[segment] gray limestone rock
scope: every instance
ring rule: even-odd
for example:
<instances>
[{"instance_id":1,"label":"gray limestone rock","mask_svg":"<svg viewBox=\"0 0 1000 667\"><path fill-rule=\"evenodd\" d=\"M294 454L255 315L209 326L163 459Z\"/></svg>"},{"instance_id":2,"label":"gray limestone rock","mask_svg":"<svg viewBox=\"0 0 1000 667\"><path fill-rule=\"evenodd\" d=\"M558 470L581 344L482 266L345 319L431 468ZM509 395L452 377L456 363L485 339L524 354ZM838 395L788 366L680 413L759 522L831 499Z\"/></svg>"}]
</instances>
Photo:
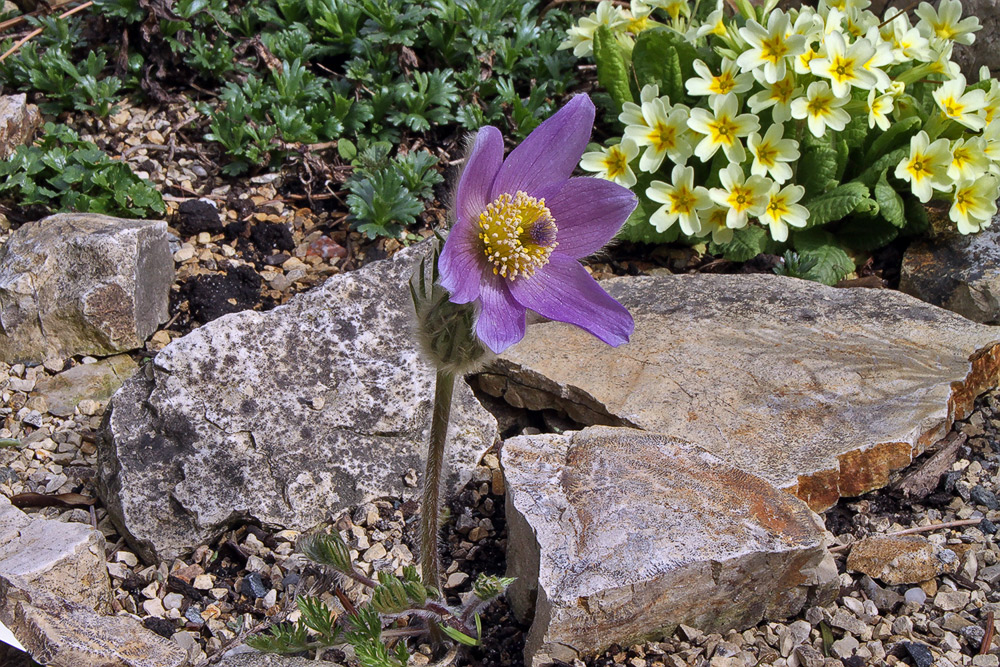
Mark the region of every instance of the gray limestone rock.
<instances>
[{"instance_id":1,"label":"gray limestone rock","mask_svg":"<svg viewBox=\"0 0 1000 667\"><path fill-rule=\"evenodd\" d=\"M977 16L983 29L975 33L975 41L970 45L954 44L953 60L959 64L970 84L979 81L979 69L984 66L988 67L993 77L1000 76L1000 14L1000 5L997 0L962 0L962 17ZM932 4L936 7L939 3L935 0Z\"/></svg>"},{"instance_id":2,"label":"gray limestone rock","mask_svg":"<svg viewBox=\"0 0 1000 667\"><path fill-rule=\"evenodd\" d=\"M916 242L908 248L904 256L901 270L900 289L922 300L955 312L977 322L995 324L1000 322L1000 220L995 225L977 234Z\"/></svg>"},{"instance_id":3,"label":"gray limestone rock","mask_svg":"<svg viewBox=\"0 0 1000 667\"><path fill-rule=\"evenodd\" d=\"M535 667L557 660L567 662L610 646L670 634L680 623L719 634L750 627L765 619L780 619L798 613L803 607L830 603L838 590L836 567L826 548L822 522L804 503L703 450L660 435L625 428L591 427L579 432L514 437L504 442L501 461L507 483L508 575L517 578L507 595L517 615L526 617L534 606L534 619L526 641L525 663Z\"/></svg>"},{"instance_id":4,"label":"gray limestone rock","mask_svg":"<svg viewBox=\"0 0 1000 667\"><path fill-rule=\"evenodd\" d=\"M219 667L316 667L316 661L304 658L254 652L246 652L225 657L217 663ZM336 667L333 663L324 663L333 667Z\"/></svg>"},{"instance_id":5,"label":"gray limestone rock","mask_svg":"<svg viewBox=\"0 0 1000 667\"><path fill-rule=\"evenodd\" d=\"M41 123L42 117L36 105L26 103L26 95L23 94L0 96L0 159L5 159L11 155L17 147L30 142L35 131Z\"/></svg>"},{"instance_id":6,"label":"gray limestone rock","mask_svg":"<svg viewBox=\"0 0 1000 667\"><path fill-rule=\"evenodd\" d=\"M59 597L103 613L110 613L111 589L104 556L105 542L102 534L86 525L31 517L12 505L6 497L0 495L0 576L16 577L28 584L45 590Z\"/></svg>"},{"instance_id":7,"label":"gray limestone rock","mask_svg":"<svg viewBox=\"0 0 1000 667\"><path fill-rule=\"evenodd\" d=\"M601 284L633 313L637 327L630 343L614 349L567 323L546 322L529 326L525 339L498 359L478 380L480 388L517 406L563 409L578 423L631 426L687 440L797 496L818 511L831 507L840 496L855 496L887 484L890 472L907 466L917 454L946 434L954 421L970 414L976 396L996 384L1000 367L1000 332L891 290L837 289L797 279L762 275L699 275L622 278L605 281Z\"/></svg>"},{"instance_id":8,"label":"gray limestone rock","mask_svg":"<svg viewBox=\"0 0 1000 667\"><path fill-rule=\"evenodd\" d=\"M105 401L111 397L136 370L137 366L129 355L116 355L91 364L80 364L51 377L47 375L39 379L35 386L31 396L39 396L45 399L48 412L54 415L64 417L73 415L76 407L83 399Z\"/></svg>"},{"instance_id":9,"label":"gray limestone rock","mask_svg":"<svg viewBox=\"0 0 1000 667\"><path fill-rule=\"evenodd\" d=\"M20 227L0 250L0 362L40 362L52 358L64 359L77 354L108 355L137 348L167 319L169 289L173 279L173 261L169 251L166 222L125 220L99 214L58 214Z\"/></svg>"},{"instance_id":10,"label":"gray limestone rock","mask_svg":"<svg viewBox=\"0 0 1000 667\"><path fill-rule=\"evenodd\" d=\"M209 541L233 523L248 518L301 530L313 526L339 509L382 496L412 497L415 492L403 478L409 468L423 471L435 372L419 355L411 332L412 306L406 284L425 245L351 273L334 276L324 284L267 313L248 311L224 316L171 343L113 397L99 443L99 491L115 523L142 557L169 559ZM464 382L457 383L446 459L448 488L456 488L497 436L496 420L480 406Z\"/></svg>"},{"instance_id":11,"label":"gray limestone rock","mask_svg":"<svg viewBox=\"0 0 1000 667\"><path fill-rule=\"evenodd\" d=\"M101 616L86 606L59 597L30 584L18 577L0 574L0 621L8 626L34 660L49 667L182 667L188 664L186 653L178 646L148 630L135 618L130 616Z\"/></svg>"}]
</instances>

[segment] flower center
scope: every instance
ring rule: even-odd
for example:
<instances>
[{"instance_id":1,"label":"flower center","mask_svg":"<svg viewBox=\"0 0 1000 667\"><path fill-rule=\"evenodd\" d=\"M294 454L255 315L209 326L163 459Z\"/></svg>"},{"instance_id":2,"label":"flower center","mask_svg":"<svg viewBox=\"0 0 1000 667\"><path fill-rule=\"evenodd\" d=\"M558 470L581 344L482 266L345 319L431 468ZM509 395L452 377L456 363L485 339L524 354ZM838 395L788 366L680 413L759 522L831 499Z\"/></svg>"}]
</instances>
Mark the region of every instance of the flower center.
<instances>
[{"instance_id":1,"label":"flower center","mask_svg":"<svg viewBox=\"0 0 1000 667\"><path fill-rule=\"evenodd\" d=\"M489 204L479 218L480 238L486 258L493 266L493 273L513 281L519 276L530 277L539 268L548 263L550 255L556 246L557 226L543 199L537 199L519 190L513 197L507 193L502 194Z\"/></svg>"}]
</instances>

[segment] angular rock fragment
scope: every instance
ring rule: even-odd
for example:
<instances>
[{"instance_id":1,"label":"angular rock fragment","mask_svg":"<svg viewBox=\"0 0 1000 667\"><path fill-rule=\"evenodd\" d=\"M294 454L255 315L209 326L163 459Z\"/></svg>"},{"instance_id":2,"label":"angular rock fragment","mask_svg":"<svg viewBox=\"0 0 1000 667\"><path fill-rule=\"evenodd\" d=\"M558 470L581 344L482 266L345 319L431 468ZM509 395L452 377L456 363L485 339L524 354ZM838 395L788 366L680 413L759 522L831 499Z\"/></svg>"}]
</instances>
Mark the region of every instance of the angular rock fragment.
<instances>
[{"instance_id":1,"label":"angular rock fragment","mask_svg":"<svg viewBox=\"0 0 1000 667\"><path fill-rule=\"evenodd\" d=\"M966 236L954 236L946 239L920 241L910 246L904 255L900 280L900 290L927 302L948 309L976 322L987 323L1000 323L1000 229L996 225L979 233Z\"/></svg>"},{"instance_id":2,"label":"angular rock fragment","mask_svg":"<svg viewBox=\"0 0 1000 667\"><path fill-rule=\"evenodd\" d=\"M248 311L222 317L169 344L141 374L131 378L113 398L99 442L99 492L113 520L136 551L147 559L171 559L213 539L230 525L251 516L265 523L303 530L323 521L331 512L381 496L414 496L404 480L408 468L423 471L435 372L422 360L411 335L412 306L406 284L425 245L351 273L343 274L267 313ZM457 384L448 444L447 483L455 489L497 437L496 420L481 407L465 383Z\"/></svg>"},{"instance_id":3,"label":"angular rock fragment","mask_svg":"<svg viewBox=\"0 0 1000 667\"><path fill-rule=\"evenodd\" d=\"M23 94L0 96L0 159L5 159L14 153L17 147L30 142L35 131L41 123L42 118L37 106L26 103L26 95Z\"/></svg>"},{"instance_id":4,"label":"angular rock fragment","mask_svg":"<svg viewBox=\"0 0 1000 667\"><path fill-rule=\"evenodd\" d=\"M507 484L508 576L518 578L507 594L515 612L523 618L534 608L534 620L525 647L526 664L537 666L556 660L567 662L615 643L625 645L646 637L668 634L680 624L720 633L795 614L805 606L830 602L837 589L837 569L825 547L822 521L801 501L734 467L698 447L681 444L670 438L633 429L592 427L579 432L515 437L504 442L501 461Z\"/></svg>"},{"instance_id":5,"label":"angular rock fragment","mask_svg":"<svg viewBox=\"0 0 1000 667\"><path fill-rule=\"evenodd\" d=\"M102 534L86 525L31 517L13 506L7 498L0 494L0 576L16 577L28 584L45 590L59 597L103 613L110 613L111 588L104 556L105 542Z\"/></svg>"},{"instance_id":6,"label":"angular rock fragment","mask_svg":"<svg viewBox=\"0 0 1000 667\"><path fill-rule=\"evenodd\" d=\"M81 364L61 372L54 376L45 376L38 380L31 395L44 397L48 412L54 415L65 417L73 415L76 407L83 399L105 401L110 398L135 371L137 366L129 355L117 355L91 364Z\"/></svg>"},{"instance_id":7,"label":"angular rock fragment","mask_svg":"<svg viewBox=\"0 0 1000 667\"><path fill-rule=\"evenodd\" d=\"M179 646L145 629L136 618L128 616L102 616L83 605L63 599L25 582L18 577L0 574L0 621L7 625L36 661L49 667L181 667L187 664L187 655Z\"/></svg>"},{"instance_id":8,"label":"angular rock fragment","mask_svg":"<svg viewBox=\"0 0 1000 667\"><path fill-rule=\"evenodd\" d=\"M797 279L759 275L702 275L623 278L605 281L601 284L633 313L637 327L629 344L613 349L571 325L553 322L532 325L523 341L510 349L478 378L481 389L531 409L560 408L582 424L627 425L680 438L707 449L724 460L797 495L818 511L832 506L840 496L855 496L887 484L890 472L902 468L971 411L976 396L996 384L1000 365L1000 335L996 330L890 290L836 289Z\"/></svg>"},{"instance_id":9,"label":"angular rock fragment","mask_svg":"<svg viewBox=\"0 0 1000 667\"><path fill-rule=\"evenodd\" d=\"M0 251L0 361L11 363L38 363L51 358L64 359L78 354L107 355L138 348L168 316L168 296L173 277L173 261L169 251L166 222L128 220L93 214L59 214L19 227Z\"/></svg>"},{"instance_id":10,"label":"angular rock fragment","mask_svg":"<svg viewBox=\"0 0 1000 667\"><path fill-rule=\"evenodd\" d=\"M960 562L954 551L935 545L922 536L906 535L902 536L878 536L866 537L853 544L847 562L847 570L863 573L888 585L913 584L927 581L943 574L957 572Z\"/></svg>"},{"instance_id":11,"label":"angular rock fragment","mask_svg":"<svg viewBox=\"0 0 1000 667\"><path fill-rule=\"evenodd\" d=\"M316 667L316 661L303 658L253 652L247 652L225 657L218 663L218 667Z\"/></svg>"}]
</instances>

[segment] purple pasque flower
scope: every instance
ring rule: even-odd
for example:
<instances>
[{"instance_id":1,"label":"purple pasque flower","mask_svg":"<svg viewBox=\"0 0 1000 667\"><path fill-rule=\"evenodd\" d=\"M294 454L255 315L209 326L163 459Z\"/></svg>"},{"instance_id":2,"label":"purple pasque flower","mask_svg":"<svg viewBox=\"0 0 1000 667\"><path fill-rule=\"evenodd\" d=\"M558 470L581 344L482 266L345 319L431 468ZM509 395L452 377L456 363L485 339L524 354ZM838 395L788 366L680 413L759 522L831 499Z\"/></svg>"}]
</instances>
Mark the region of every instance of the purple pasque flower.
<instances>
[{"instance_id":1,"label":"purple pasque flower","mask_svg":"<svg viewBox=\"0 0 1000 667\"><path fill-rule=\"evenodd\" d=\"M456 219L439 259L440 282L456 304L476 302L479 308L475 334L496 354L524 338L528 308L549 319L575 324L614 347L627 342L635 326L630 313L599 286L577 260L597 251L614 237L638 202L632 191L610 181L591 177L570 177L589 141L595 114L594 105L586 94L577 95L549 119L541 123L504 161L502 135L496 127L480 128L458 185L455 206Z\"/></svg>"}]
</instances>

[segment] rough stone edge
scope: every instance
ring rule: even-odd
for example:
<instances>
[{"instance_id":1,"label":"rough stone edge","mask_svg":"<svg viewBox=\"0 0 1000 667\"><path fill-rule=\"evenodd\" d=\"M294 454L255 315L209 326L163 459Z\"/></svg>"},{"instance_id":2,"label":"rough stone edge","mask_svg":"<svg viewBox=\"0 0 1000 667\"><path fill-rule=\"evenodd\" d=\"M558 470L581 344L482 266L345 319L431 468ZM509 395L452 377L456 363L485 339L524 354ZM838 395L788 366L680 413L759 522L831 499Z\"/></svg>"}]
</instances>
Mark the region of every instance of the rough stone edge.
<instances>
[{"instance_id":1,"label":"rough stone edge","mask_svg":"<svg viewBox=\"0 0 1000 667\"><path fill-rule=\"evenodd\" d=\"M1000 383L1000 340L974 352L969 358L970 368L964 380L952 382L945 419L916 436L915 443L899 442L872 443L839 456L837 468L799 476L797 482L782 488L805 502L814 512L822 512L836 504L841 497L854 497L887 486L891 474L907 467L918 456L946 436L955 421L966 418L973 409L976 398ZM606 406L581 388L568 384L563 386L532 370L520 368L519 375L529 382L515 382L510 375L519 365L505 359L496 359L477 377L480 389L493 396L502 398L515 407L535 409L520 399L526 394L549 402L549 406L564 411L571 419L587 426L595 425L624 426L643 429L623 418L612 414ZM506 397L512 386L516 388L512 394L519 397L512 401Z\"/></svg>"}]
</instances>

